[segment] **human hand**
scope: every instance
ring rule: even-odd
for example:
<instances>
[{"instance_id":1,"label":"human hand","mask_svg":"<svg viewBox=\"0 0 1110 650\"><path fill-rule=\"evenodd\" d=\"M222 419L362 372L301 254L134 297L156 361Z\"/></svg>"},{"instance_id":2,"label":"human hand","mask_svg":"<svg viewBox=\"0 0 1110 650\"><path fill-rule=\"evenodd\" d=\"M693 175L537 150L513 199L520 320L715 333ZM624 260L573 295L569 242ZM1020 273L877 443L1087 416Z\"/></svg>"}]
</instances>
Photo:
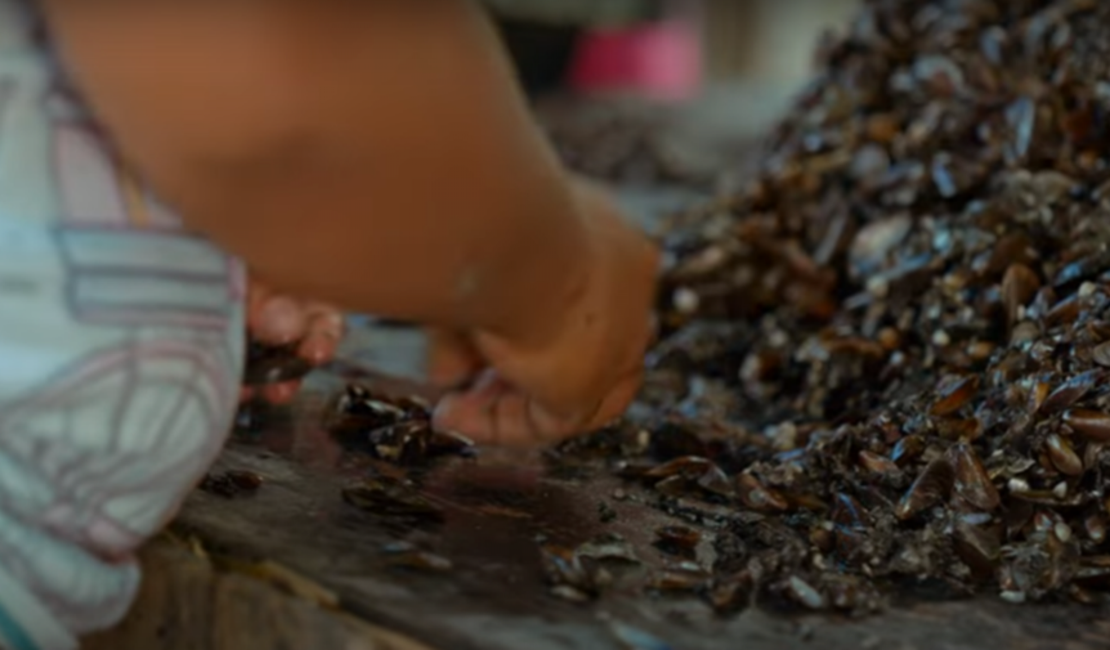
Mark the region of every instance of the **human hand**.
<instances>
[{"instance_id":1,"label":"human hand","mask_svg":"<svg viewBox=\"0 0 1110 650\"><path fill-rule=\"evenodd\" d=\"M470 436L477 441L511 445L524 445L555 441L603 426L625 411L641 384L643 357L653 332L652 311L659 254L646 237L625 222L610 199L598 189L584 185L577 188L587 216L591 243L585 280L556 323L536 323L528 340L512 340L487 332L430 332L429 379L440 387L453 388L436 406L435 425Z\"/></svg>"},{"instance_id":2,"label":"human hand","mask_svg":"<svg viewBox=\"0 0 1110 650\"><path fill-rule=\"evenodd\" d=\"M247 305L247 322L251 340L270 346L294 346L298 357L311 366L320 366L334 357L338 343L343 335L344 321L342 312L323 303L299 300L275 291L253 278L250 283ZM241 400L260 398L273 404L285 404L292 400L300 386L301 379L253 386L244 384L241 391Z\"/></svg>"}]
</instances>

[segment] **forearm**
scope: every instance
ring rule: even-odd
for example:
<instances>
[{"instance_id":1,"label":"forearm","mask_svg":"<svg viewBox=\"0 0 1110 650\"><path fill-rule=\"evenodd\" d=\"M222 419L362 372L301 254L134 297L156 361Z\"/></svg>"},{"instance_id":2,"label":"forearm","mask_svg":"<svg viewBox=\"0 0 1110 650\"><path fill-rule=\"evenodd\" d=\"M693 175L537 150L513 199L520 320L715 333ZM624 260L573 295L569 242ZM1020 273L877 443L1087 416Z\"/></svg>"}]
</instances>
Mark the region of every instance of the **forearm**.
<instances>
[{"instance_id":1,"label":"forearm","mask_svg":"<svg viewBox=\"0 0 1110 650\"><path fill-rule=\"evenodd\" d=\"M80 85L124 152L193 226L243 258L272 285L355 309L458 327L516 330L516 316L558 306L561 291L571 291L585 241L576 203L558 164L531 120L492 32L474 6L460 0L354 3L173 6L119 1L117 13L58 1L53 21Z\"/></svg>"},{"instance_id":2,"label":"forearm","mask_svg":"<svg viewBox=\"0 0 1110 650\"><path fill-rule=\"evenodd\" d=\"M434 155L378 165L373 152L349 136L342 141L322 142L316 152L288 152L257 160L211 162L172 175L174 186L162 185L194 223L218 242L243 257L261 279L288 292L328 301L349 309L453 327L516 331L528 326L516 322L518 313L533 313L560 304L559 292L574 291L585 244L577 199L557 168L527 160L507 161L495 169L457 167ZM238 216L248 212L259 219L255 230L225 225L244 223Z\"/></svg>"}]
</instances>

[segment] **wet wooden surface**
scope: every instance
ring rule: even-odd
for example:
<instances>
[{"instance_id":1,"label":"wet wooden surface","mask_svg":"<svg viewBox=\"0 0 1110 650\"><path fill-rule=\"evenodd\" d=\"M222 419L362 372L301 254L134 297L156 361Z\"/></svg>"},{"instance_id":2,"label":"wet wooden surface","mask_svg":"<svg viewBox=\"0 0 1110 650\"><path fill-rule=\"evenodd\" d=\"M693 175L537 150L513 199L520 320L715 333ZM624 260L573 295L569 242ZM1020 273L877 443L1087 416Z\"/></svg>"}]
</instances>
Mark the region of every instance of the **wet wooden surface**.
<instances>
[{"instance_id":1,"label":"wet wooden surface","mask_svg":"<svg viewBox=\"0 0 1110 650\"><path fill-rule=\"evenodd\" d=\"M453 461L431 474L425 492L445 509L444 523L419 528L353 508L340 498L341 486L366 472L366 466L344 456L319 426L323 395L340 384L335 379L317 378L315 388L285 418L275 418L261 435L232 442L215 469L252 469L267 479L258 493L230 499L198 491L192 495L171 531L177 540L189 540L207 559L187 551L184 542L158 544L145 556L149 583L128 624L88 648L138 648L151 639L164 638L169 647L223 649L328 647L558 650L642 648L778 650L811 647L828 649L971 650L1005 647L1020 649L1110 647L1110 611L1072 604L1015 606L992 599L895 605L881 615L855 620L833 617L790 617L767 612L757 604L732 619L719 618L696 598L652 597L641 590L647 575L664 560L650 544L656 526L683 522L635 500L617 501L610 497L620 484L612 477L567 480L545 476L534 458L487 455L476 461ZM603 532L617 532L633 543L644 566L616 572L616 581L595 604L579 605L552 598L542 578L536 536L572 546ZM427 574L389 567L382 546L398 540L414 541L450 559L455 567L449 573ZM287 581L258 581L243 575L242 568L262 561L302 577L310 589L289 590ZM602 501L617 514L606 524L598 512ZM698 552L703 561L711 560L711 546L704 541ZM637 645L628 638L630 629L646 636Z\"/></svg>"},{"instance_id":2,"label":"wet wooden surface","mask_svg":"<svg viewBox=\"0 0 1110 650\"><path fill-rule=\"evenodd\" d=\"M815 647L825 650L986 650L1004 646L1018 650L1110 648L1110 608L1063 604L1014 606L988 595L976 600L893 604L884 614L856 620L824 616L788 617L768 611L758 603L733 618L718 618L699 599L645 595L643 584L665 558L649 544L658 525L686 523L641 501L612 499L621 483L610 475L568 479L545 475L538 458L483 453L477 461L450 461L426 478L426 494L445 509L442 525L415 527L356 509L341 500L341 487L367 473L367 465L344 455L320 425L325 399L344 384L340 376L317 372L295 408L272 416L259 434L235 437L213 470L250 469L265 476L265 484L256 494L229 499L198 491L192 494L171 530L172 541L162 540L148 548L143 558L147 580L136 607L122 627L88 640L89 650L329 648L400 650L617 650L708 649L781 650ZM643 566L614 571L615 582L598 601L584 606L553 598L543 580L537 538L573 547L601 533L620 533L634 545ZM360 367L373 366L396 375L415 376L421 340L407 332L369 328L358 322L341 355ZM454 570L441 574L418 573L390 567L382 547L399 539L414 542L452 560ZM704 540L697 550L702 563L712 563L712 540ZM640 203L659 206L659 198L647 196ZM617 518L603 522L603 510L610 509Z\"/></svg>"}]
</instances>

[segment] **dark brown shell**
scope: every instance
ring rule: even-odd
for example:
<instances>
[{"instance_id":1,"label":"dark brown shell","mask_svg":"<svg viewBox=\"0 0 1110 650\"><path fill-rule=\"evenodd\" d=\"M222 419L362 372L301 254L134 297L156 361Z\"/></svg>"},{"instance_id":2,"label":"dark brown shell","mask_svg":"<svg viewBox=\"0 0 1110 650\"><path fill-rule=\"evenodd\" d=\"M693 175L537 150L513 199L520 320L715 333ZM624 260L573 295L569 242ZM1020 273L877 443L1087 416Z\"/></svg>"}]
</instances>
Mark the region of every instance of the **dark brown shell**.
<instances>
[{"instance_id":1,"label":"dark brown shell","mask_svg":"<svg viewBox=\"0 0 1110 650\"><path fill-rule=\"evenodd\" d=\"M1072 409L1064 413L1062 421L1078 433L1097 442L1110 442L1110 415L1102 412L1086 409Z\"/></svg>"},{"instance_id":2,"label":"dark brown shell","mask_svg":"<svg viewBox=\"0 0 1110 650\"><path fill-rule=\"evenodd\" d=\"M1053 465L1061 472L1070 476L1078 476L1082 474L1084 469L1084 463L1074 449L1068 439L1053 432L1045 439L1045 451Z\"/></svg>"},{"instance_id":3,"label":"dark brown shell","mask_svg":"<svg viewBox=\"0 0 1110 650\"><path fill-rule=\"evenodd\" d=\"M1103 375L1102 371L1093 370L1075 375L1056 387L1047 397L1040 406L1040 410L1045 413L1051 413L1062 410L1071 406L1080 400L1102 381Z\"/></svg>"},{"instance_id":4,"label":"dark brown shell","mask_svg":"<svg viewBox=\"0 0 1110 650\"><path fill-rule=\"evenodd\" d=\"M992 511L1000 505L1000 496L985 468L972 447L965 443L958 443L950 448L948 454L948 460L953 469L955 492L965 501L976 508L987 512Z\"/></svg>"},{"instance_id":5,"label":"dark brown shell","mask_svg":"<svg viewBox=\"0 0 1110 650\"><path fill-rule=\"evenodd\" d=\"M1099 365L1105 367L1110 367L1110 341L1106 341L1095 346L1092 350L1092 360Z\"/></svg>"},{"instance_id":6,"label":"dark brown shell","mask_svg":"<svg viewBox=\"0 0 1110 650\"><path fill-rule=\"evenodd\" d=\"M937 399L932 406L931 413L936 416L948 416L954 414L970 402L979 387L979 380L977 376L972 376L954 377L946 378L937 389Z\"/></svg>"},{"instance_id":7,"label":"dark brown shell","mask_svg":"<svg viewBox=\"0 0 1110 650\"><path fill-rule=\"evenodd\" d=\"M1005 274L1002 283L1001 291L1008 319L1011 325L1019 320L1019 310L1030 302L1040 287L1040 279L1034 271L1024 264L1016 263L1010 265Z\"/></svg>"},{"instance_id":8,"label":"dark brown shell","mask_svg":"<svg viewBox=\"0 0 1110 650\"><path fill-rule=\"evenodd\" d=\"M701 540L701 533L694 529L683 526L665 526L655 530L656 539L655 545L661 549L679 555L691 555Z\"/></svg>"},{"instance_id":9,"label":"dark brown shell","mask_svg":"<svg viewBox=\"0 0 1110 650\"><path fill-rule=\"evenodd\" d=\"M748 473L744 473L737 477L737 493L742 503L749 508L758 511L783 511L789 508L789 502L775 490L766 487L754 476Z\"/></svg>"},{"instance_id":10,"label":"dark brown shell","mask_svg":"<svg viewBox=\"0 0 1110 650\"><path fill-rule=\"evenodd\" d=\"M861 450L859 454L859 462L861 466L871 473L881 476L889 476L900 472L898 465L892 460L886 457L867 450Z\"/></svg>"},{"instance_id":11,"label":"dark brown shell","mask_svg":"<svg viewBox=\"0 0 1110 650\"><path fill-rule=\"evenodd\" d=\"M955 477L952 465L947 459L940 458L927 465L904 495L895 508L895 514L898 519L905 520L912 518L926 509L946 499L951 491Z\"/></svg>"}]
</instances>

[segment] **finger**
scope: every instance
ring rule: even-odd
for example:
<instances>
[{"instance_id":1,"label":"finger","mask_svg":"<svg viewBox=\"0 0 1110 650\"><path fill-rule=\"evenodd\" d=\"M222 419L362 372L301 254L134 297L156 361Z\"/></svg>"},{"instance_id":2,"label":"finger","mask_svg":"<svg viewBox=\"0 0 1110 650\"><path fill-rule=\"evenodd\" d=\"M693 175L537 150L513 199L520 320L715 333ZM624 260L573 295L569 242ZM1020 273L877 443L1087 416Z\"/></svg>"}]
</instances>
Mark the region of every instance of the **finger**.
<instances>
[{"instance_id":1,"label":"finger","mask_svg":"<svg viewBox=\"0 0 1110 650\"><path fill-rule=\"evenodd\" d=\"M556 442L578 435L589 433L609 425L616 419L623 415L637 394L642 381L642 372L638 366L620 379L601 401L586 409L575 412L568 411L561 413L551 410L538 401L532 400L529 404L528 416L534 440L548 442Z\"/></svg>"},{"instance_id":2,"label":"finger","mask_svg":"<svg viewBox=\"0 0 1110 650\"><path fill-rule=\"evenodd\" d=\"M565 439L576 432L575 421L553 415L526 395L502 383L493 390L484 390L470 407L474 412L461 416L481 426L483 430L466 428L472 426L469 422L459 422L455 430L471 437L477 442L512 447L532 447Z\"/></svg>"},{"instance_id":3,"label":"finger","mask_svg":"<svg viewBox=\"0 0 1110 650\"><path fill-rule=\"evenodd\" d=\"M300 388L301 382L299 381L286 382L270 384L260 387L261 394L264 400L275 405L285 405L291 403L295 398Z\"/></svg>"},{"instance_id":4,"label":"finger","mask_svg":"<svg viewBox=\"0 0 1110 650\"><path fill-rule=\"evenodd\" d=\"M313 366L322 366L335 358L340 340L339 336L323 333L311 333L298 345L298 355Z\"/></svg>"},{"instance_id":5,"label":"finger","mask_svg":"<svg viewBox=\"0 0 1110 650\"><path fill-rule=\"evenodd\" d=\"M246 306L247 323L249 328L253 329L263 320L263 312L266 305L276 295L273 291L263 284L252 279L249 284Z\"/></svg>"},{"instance_id":6,"label":"finger","mask_svg":"<svg viewBox=\"0 0 1110 650\"><path fill-rule=\"evenodd\" d=\"M272 345L282 345L290 343L304 336L307 324L305 309L295 300L285 296L274 296L259 304L256 309L250 316L249 322L252 335L259 341Z\"/></svg>"},{"instance_id":7,"label":"finger","mask_svg":"<svg viewBox=\"0 0 1110 650\"><path fill-rule=\"evenodd\" d=\"M502 395L494 411L498 421L497 426L501 434L501 443L512 446L532 446L558 442L576 433L575 419L554 415L531 397L518 391L511 391Z\"/></svg>"},{"instance_id":8,"label":"finger","mask_svg":"<svg viewBox=\"0 0 1110 650\"><path fill-rule=\"evenodd\" d=\"M316 366L326 363L334 357L344 332L344 316L341 311L326 305L316 303L306 307L307 323L304 339L298 347L298 353L303 359Z\"/></svg>"},{"instance_id":9,"label":"finger","mask_svg":"<svg viewBox=\"0 0 1110 650\"><path fill-rule=\"evenodd\" d=\"M271 297L272 292L267 286L260 282L251 279L249 282L247 297L248 314L254 313L259 310L264 303Z\"/></svg>"},{"instance_id":10,"label":"finger","mask_svg":"<svg viewBox=\"0 0 1110 650\"><path fill-rule=\"evenodd\" d=\"M434 386L443 388L460 386L474 377L483 368L482 358L467 338L460 334L442 329L432 329L427 332L428 340L427 376L430 383Z\"/></svg>"},{"instance_id":11,"label":"finger","mask_svg":"<svg viewBox=\"0 0 1110 650\"><path fill-rule=\"evenodd\" d=\"M497 439L489 441L500 445L511 446L531 446L543 441L545 433L532 422L529 412L529 399L517 390L506 390L497 395L491 413L494 423L493 429L497 434Z\"/></svg>"},{"instance_id":12,"label":"finger","mask_svg":"<svg viewBox=\"0 0 1110 650\"><path fill-rule=\"evenodd\" d=\"M437 429L456 432L473 439L477 442L496 442L500 436L494 412L499 396L510 389L492 371L482 375L474 386L468 391L451 393L443 397L437 404L433 413L433 424Z\"/></svg>"}]
</instances>

